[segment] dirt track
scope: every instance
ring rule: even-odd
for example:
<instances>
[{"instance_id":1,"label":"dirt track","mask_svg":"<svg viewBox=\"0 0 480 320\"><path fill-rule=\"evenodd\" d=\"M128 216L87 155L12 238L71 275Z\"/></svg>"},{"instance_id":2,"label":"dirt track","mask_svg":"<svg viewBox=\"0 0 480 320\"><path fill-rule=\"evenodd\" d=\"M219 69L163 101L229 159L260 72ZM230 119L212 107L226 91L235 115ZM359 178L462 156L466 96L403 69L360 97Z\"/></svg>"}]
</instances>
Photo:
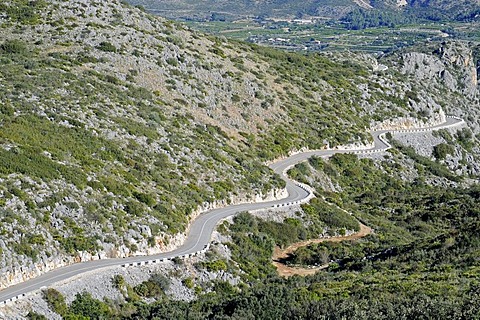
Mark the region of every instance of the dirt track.
<instances>
[{"instance_id":1,"label":"dirt track","mask_svg":"<svg viewBox=\"0 0 480 320\"><path fill-rule=\"evenodd\" d=\"M335 242L350 241L360 239L372 233L372 229L369 227L359 222L360 227L360 231L356 233L352 234L348 236L341 236L328 238L314 239L295 243L284 249L283 250L278 247L275 248L272 258L272 262L275 266L280 276L285 277L289 277L295 275L300 275L304 276L313 274L319 270L324 269L329 266L328 264L312 268L290 267L280 262L279 263L279 259L283 259L288 257L288 255L296 251L298 248L313 244L325 242Z\"/></svg>"}]
</instances>

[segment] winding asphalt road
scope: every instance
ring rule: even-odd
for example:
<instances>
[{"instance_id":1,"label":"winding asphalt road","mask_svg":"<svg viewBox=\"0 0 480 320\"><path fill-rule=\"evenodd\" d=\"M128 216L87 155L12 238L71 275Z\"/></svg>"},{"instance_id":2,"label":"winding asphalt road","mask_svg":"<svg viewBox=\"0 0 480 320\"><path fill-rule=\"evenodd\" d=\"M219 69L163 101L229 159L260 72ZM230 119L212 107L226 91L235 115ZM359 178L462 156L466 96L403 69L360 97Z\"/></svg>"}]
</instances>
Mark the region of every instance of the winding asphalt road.
<instances>
[{"instance_id":1,"label":"winding asphalt road","mask_svg":"<svg viewBox=\"0 0 480 320\"><path fill-rule=\"evenodd\" d=\"M382 152L391 147L383 137L386 132L396 132L389 130L373 131L374 147L370 149L346 150L322 150L299 153L271 164L270 167L285 180L288 193L288 197L280 200L258 203L250 203L235 205L210 211L200 215L191 225L187 239L183 245L176 250L152 256L138 256L120 259L106 259L79 263L53 270L35 278L0 291L0 306L15 302L25 296L38 290L52 285L57 282L82 275L86 273L104 268L116 266L133 266L161 262L176 257L187 257L208 250L212 232L219 221L240 212L273 207L279 207L306 202L313 196L312 191L308 186L299 184L287 178L284 173L289 168L313 156L328 157L337 153L349 153L364 154ZM456 126L464 123L461 118L448 117L445 123L428 128L396 131L397 132L416 132L429 131Z\"/></svg>"}]
</instances>

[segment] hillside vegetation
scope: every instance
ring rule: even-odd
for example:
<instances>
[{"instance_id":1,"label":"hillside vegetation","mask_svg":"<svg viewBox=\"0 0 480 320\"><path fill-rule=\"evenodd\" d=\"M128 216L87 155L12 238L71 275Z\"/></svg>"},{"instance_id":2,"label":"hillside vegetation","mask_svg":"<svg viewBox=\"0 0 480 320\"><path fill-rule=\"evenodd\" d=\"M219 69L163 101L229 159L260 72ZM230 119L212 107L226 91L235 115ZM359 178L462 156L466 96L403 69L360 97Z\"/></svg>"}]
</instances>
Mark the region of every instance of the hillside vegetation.
<instances>
[{"instance_id":1,"label":"hillside vegetation","mask_svg":"<svg viewBox=\"0 0 480 320\"><path fill-rule=\"evenodd\" d=\"M9 0L0 5L0 250L1 284L5 286L66 263L102 257L114 257L165 250L179 244L181 236L195 212L211 203L223 205L236 201L247 201L256 194L267 195L271 190L283 188L283 182L266 167L266 162L304 147L314 149L369 141L368 128L385 120L398 118L438 120L442 107L454 101L458 107L471 105L476 95L464 95L462 84L469 73L455 72L455 65L442 57L432 57L433 61L456 77L447 94L438 97L438 92L447 92L443 79L431 87L408 69L397 66L383 73L373 71L378 62L366 56L346 55L331 56L294 54L206 36L116 1L56 0L41 1ZM467 59L472 51L460 44L459 55ZM405 84L402 72L412 74L411 82Z\"/></svg>"}]
</instances>

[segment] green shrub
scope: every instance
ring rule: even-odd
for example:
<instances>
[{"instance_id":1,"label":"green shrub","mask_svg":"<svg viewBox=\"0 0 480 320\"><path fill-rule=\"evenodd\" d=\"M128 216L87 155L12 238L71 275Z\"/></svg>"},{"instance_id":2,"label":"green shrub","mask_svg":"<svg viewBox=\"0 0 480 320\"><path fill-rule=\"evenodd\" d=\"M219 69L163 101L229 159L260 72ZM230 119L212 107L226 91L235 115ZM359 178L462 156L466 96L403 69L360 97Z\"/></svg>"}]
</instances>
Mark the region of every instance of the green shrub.
<instances>
[{"instance_id":1,"label":"green shrub","mask_svg":"<svg viewBox=\"0 0 480 320\"><path fill-rule=\"evenodd\" d=\"M32 246L28 241L27 239L23 239L19 242L15 242L13 245L13 248L16 253L21 254L22 254L31 258L35 261L37 259L38 255L38 250L32 247Z\"/></svg>"},{"instance_id":2,"label":"green shrub","mask_svg":"<svg viewBox=\"0 0 480 320\"><path fill-rule=\"evenodd\" d=\"M150 207L153 207L156 203L156 202L153 195L139 192L134 192L133 195L137 200L145 204Z\"/></svg>"},{"instance_id":3,"label":"green shrub","mask_svg":"<svg viewBox=\"0 0 480 320\"><path fill-rule=\"evenodd\" d=\"M343 228L347 230L359 231L359 225L356 219L347 213L333 205L328 204L318 198L314 198L309 204L302 205L302 209L312 215L312 214L322 221L326 226L335 230L340 230Z\"/></svg>"},{"instance_id":4,"label":"green shrub","mask_svg":"<svg viewBox=\"0 0 480 320\"><path fill-rule=\"evenodd\" d=\"M164 274L156 273L151 276L149 280L150 281L158 286L161 290L165 291L169 290L171 283L170 279L163 275Z\"/></svg>"},{"instance_id":5,"label":"green shrub","mask_svg":"<svg viewBox=\"0 0 480 320\"><path fill-rule=\"evenodd\" d=\"M471 150L474 144L472 131L468 128L463 128L457 132L455 136L460 144L467 150Z\"/></svg>"},{"instance_id":6,"label":"green shrub","mask_svg":"<svg viewBox=\"0 0 480 320\"><path fill-rule=\"evenodd\" d=\"M105 52L111 52L115 53L117 52L117 48L112 44L108 42L102 42L97 46L97 50L98 49Z\"/></svg>"},{"instance_id":7,"label":"green shrub","mask_svg":"<svg viewBox=\"0 0 480 320\"><path fill-rule=\"evenodd\" d=\"M166 61L169 65L174 66L176 66L174 67L178 66L178 60L174 58L170 58L166 59Z\"/></svg>"},{"instance_id":8,"label":"green shrub","mask_svg":"<svg viewBox=\"0 0 480 320\"><path fill-rule=\"evenodd\" d=\"M126 284L126 282L123 276L116 274L112 279L112 283L115 288L120 290L123 289Z\"/></svg>"},{"instance_id":9,"label":"green shrub","mask_svg":"<svg viewBox=\"0 0 480 320\"><path fill-rule=\"evenodd\" d=\"M217 260L213 261L203 262L199 265L201 265L201 267L206 269L206 270L211 272L226 271L228 268L227 264L225 260Z\"/></svg>"},{"instance_id":10,"label":"green shrub","mask_svg":"<svg viewBox=\"0 0 480 320\"><path fill-rule=\"evenodd\" d=\"M5 3L0 3L0 12L4 12L11 21L16 22L23 24L38 24L40 16L40 11L46 6L46 2L43 0L36 0L32 1L26 0L13 0Z\"/></svg>"},{"instance_id":11,"label":"green shrub","mask_svg":"<svg viewBox=\"0 0 480 320\"><path fill-rule=\"evenodd\" d=\"M27 319L30 320L47 320L47 317L43 315L36 313L32 311L30 311L27 315Z\"/></svg>"},{"instance_id":12,"label":"green shrub","mask_svg":"<svg viewBox=\"0 0 480 320\"><path fill-rule=\"evenodd\" d=\"M58 291L57 290L52 288L48 288L48 289L42 291L43 295L43 298L47 303L51 310L64 317L67 313L67 304L66 304L64 296Z\"/></svg>"},{"instance_id":13,"label":"green shrub","mask_svg":"<svg viewBox=\"0 0 480 320\"><path fill-rule=\"evenodd\" d=\"M26 43L20 40L14 39L12 40L7 40L3 42L0 46L0 53L5 54L23 54L27 52L27 47Z\"/></svg>"},{"instance_id":14,"label":"green shrub","mask_svg":"<svg viewBox=\"0 0 480 320\"><path fill-rule=\"evenodd\" d=\"M144 206L140 203L136 201L129 201L125 206L125 210L129 215L137 217L143 216L145 214L145 210Z\"/></svg>"},{"instance_id":15,"label":"green shrub","mask_svg":"<svg viewBox=\"0 0 480 320\"><path fill-rule=\"evenodd\" d=\"M209 51L217 55L222 58L226 58L226 56L225 52L221 49L217 47L214 47L209 50Z\"/></svg>"},{"instance_id":16,"label":"green shrub","mask_svg":"<svg viewBox=\"0 0 480 320\"><path fill-rule=\"evenodd\" d=\"M445 159L447 155L451 155L453 154L455 150L453 146L448 144L442 143L435 146L434 145L433 152L432 152L434 157L438 160L443 160Z\"/></svg>"},{"instance_id":17,"label":"green shrub","mask_svg":"<svg viewBox=\"0 0 480 320\"><path fill-rule=\"evenodd\" d=\"M108 306L104 303L98 300L93 298L90 293L86 292L81 293L77 293L74 300L71 304L69 309L69 313L73 315L86 317L86 319L96 320L109 319L111 318L112 314Z\"/></svg>"},{"instance_id":18,"label":"green shrub","mask_svg":"<svg viewBox=\"0 0 480 320\"><path fill-rule=\"evenodd\" d=\"M169 288L171 283L169 279L161 274L153 274L149 280L145 281L134 287L134 292L142 297L157 297L164 294Z\"/></svg>"},{"instance_id":19,"label":"green shrub","mask_svg":"<svg viewBox=\"0 0 480 320\"><path fill-rule=\"evenodd\" d=\"M233 94L231 98L231 101L235 103L240 102L241 100L240 96L236 95L238 94Z\"/></svg>"},{"instance_id":20,"label":"green shrub","mask_svg":"<svg viewBox=\"0 0 480 320\"><path fill-rule=\"evenodd\" d=\"M10 117L14 115L14 111L15 111L13 107L9 104L8 103L0 102L0 114L4 116Z\"/></svg>"},{"instance_id":21,"label":"green shrub","mask_svg":"<svg viewBox=\"0 0 480 320\"><path fill-rule=\"evenodd\" d=\"M190 278L186 278L182 280L182 282L187 288L192 289L194 288L194 283L193 279L189 277Z\"/></svg>"}]
</instances>

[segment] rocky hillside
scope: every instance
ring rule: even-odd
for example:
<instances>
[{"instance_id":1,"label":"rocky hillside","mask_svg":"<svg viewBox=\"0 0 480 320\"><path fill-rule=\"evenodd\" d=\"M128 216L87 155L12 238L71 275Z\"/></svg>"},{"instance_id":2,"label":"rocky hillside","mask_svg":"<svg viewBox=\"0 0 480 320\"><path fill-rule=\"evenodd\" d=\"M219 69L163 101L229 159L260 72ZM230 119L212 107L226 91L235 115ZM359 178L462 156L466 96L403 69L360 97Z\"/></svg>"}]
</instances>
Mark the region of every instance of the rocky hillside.
<instances>
[{"instance_id":1,"label":"rocky hillside","mask_svg":"<svg viewBox=\"0 0 480 320\"><path fill-rule=\"evenodd\" d=\"M379 62L390 65L404 75L411 88L412 92L420 92L427 90L435 95L438 102L447 113L460 115L469 118L471 129L478 133L480 129L479 114L480 103L479 88L480 82L478 66L480 62L478 54L480 47L479 43L446 42L421 44L413 48L393 53L382 57ZM457 96L464 96L469 98L465 101Z\"/></svg>"},{"instance_id":2,"label":"rocky hillside","mask_svg":"<svg viewBox=\"0 0 480 320\"><path fill-rule=\"evenodd\" d=\"M468 106L478 105L478 86L464 87L465 75L473 75L474 57L467 45L457 45L464 60L452 61L451 56L435 50L410 58L405 52L402 64L394 57L379 61L369 56L347 54L335 56L293 54L205 36L117 1L101 2L89 0L11 0L0 3L0 273L0 286L7 286L61 265L83 260L157 252L173 248L180 243L189 220L203 209L235 202L274 197L283 184L263 163L302 148L315 149L368 141L368 128L385 123L408 125L439 121L442 107L455 106L459 116L469 111ZM414 63L430 60L440 66L420 74ZM404 81L406 74L411 75L408 82Z\"/></svg>"}]
</instances>

